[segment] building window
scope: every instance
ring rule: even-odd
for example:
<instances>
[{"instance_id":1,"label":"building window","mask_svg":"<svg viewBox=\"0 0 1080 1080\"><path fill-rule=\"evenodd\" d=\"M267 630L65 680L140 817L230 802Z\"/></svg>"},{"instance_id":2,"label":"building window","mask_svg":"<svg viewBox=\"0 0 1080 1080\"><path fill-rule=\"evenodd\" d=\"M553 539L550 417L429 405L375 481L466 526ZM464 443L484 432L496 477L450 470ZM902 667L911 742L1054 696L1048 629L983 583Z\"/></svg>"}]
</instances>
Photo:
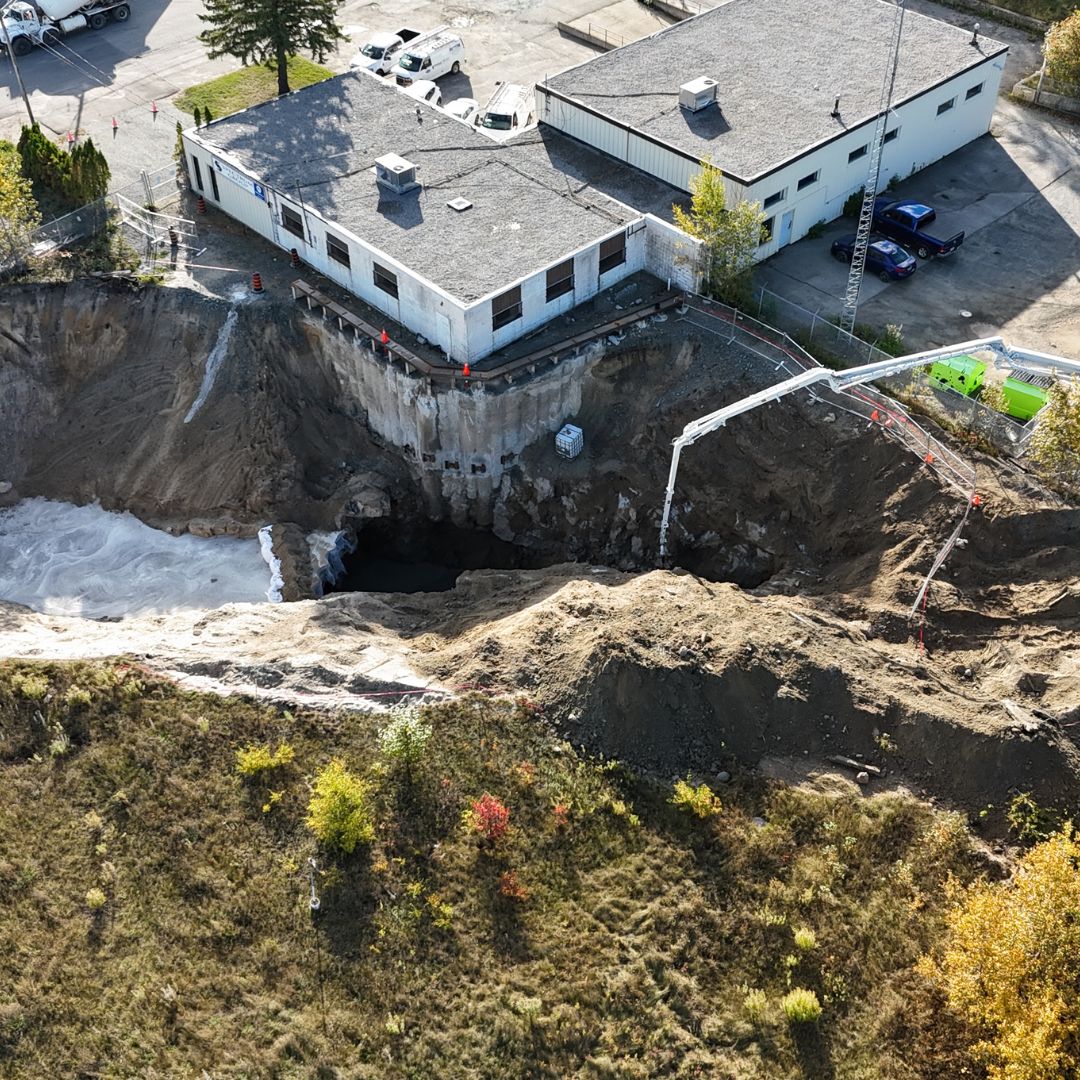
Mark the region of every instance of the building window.
<instances>
[{"instance_id":1,"label":"building window","mask_svg":"<svg viewBox=\"0 0 1080 1080\"><path fill-rule=\"evenodd\" d=\"M883 143L888 143L898 138L899 128L895 128L887 131L886 132L883 139Z\"/></svg>"},{"instance_id":2,"label":"building window","mask_svg":"<svg viewBox=\"0 0 1080 1080\"><path fill-rule=\"evenodd\" d=\"M763 203L763 209L768 209L776 205L782 201L786 195L786 189L782 189L782 190L771 195L766 198Z\"/></svg>"},{"instance_id":3,"label":"building window","mask_svg":"<svg viewBox=\"0 0 1080 1080\"><path fill-rule=\"evenodd\" d=\"M966 100L969 100L974 97L979 95L983 89L983 82L969 88L966 93Z\"/></svg>"},{"instance_id":4,"label":"building window","mask_svg":"<svg viewBox=\"0 0 1080 1080\"><path fill-rule=\"evenodd\" d=\"M345 243L339 240L328 232L326 236L327 250L328 256L346 267L351 267L349 247Z\"/></svg>"},{"instance_id":5,"label":"building window","mask_svg":"<svg viewBox=\"0 0 1080 1080\"><path fill-rule=\"evenodd\" d=\"M377 263L373 263L373 279L375 286L396 299L399 295L397 278L395 274Z\"/></svg>"},{"instance_id":6,"label":"building window","mask_svg":"<svg viewBox=\"0 0 1080 1080\"><path fill-rule=\"evenodd\" d=\"M199 159L194 155L192 155L192 160L194 168L196 184L197 188L201 191L203 191L204 187Z\"/></svg>"},{"instance_id":7,"label":"building window","mask_svg":"<svg viewBox=\"0 0 1080 1080\"><path fill-rule=\"evenodd\" d=\"M565 294L572 292L574 288L574 263L573 258L547 270L546 285L546 301L550 302Z\"/></svg>"},{"instance_id":8,"label":"building window","mask_svg":"<svg viewBox=\"0 0 1080 1080\"><path fill-rule=\"evenodd\" d=\"M521 290L520 285L515 287L496 297L492 301L492 329L497 330L522 317Z\"/></svg>"},{"instance_id":9,"label":"building window","mask_svg":"<svg viewBox=\"0 0 1080 1080\"><path fill-rule=\"evenodd\" d=\"M281 211L281 224L284 229L302 240L306 240L302 218L292 209L282 204Z\"/></svg>"},{"instance_id":10,"label":"building window","mask_svg":"<svg viewBox=\"0 0 1080 1080\"><path fill-rule=\"evenodd\" d=\"M220 202L220 196L216 173L212 166L209 170L213 197L215 201Z\"/></svg>"},{"instance_id":11,"label":"building window","mask_svg":"<svg viewBox=\"0 0 1080 1080\"><path fill-rule=\"evenodd\" d=\"M760 232L759 245L764 245L770 242L773 238L773 233L775 222L775 215L762 223Z\"/></svg>"},{"instance_id":12,"label":"building window","mask_svg":"<svg viewBox=\"0 0 1080 1080\"><path fill-rule=\"evenodd\" d=\"M625 232L602 242L599 249L599 275L601 276L610 270L626 261L625 238Z\"/></svg>"},{"instance_id":13,"label":"building window","mask_svg":"<svg viewBox=\"0 0 1080 1080\"><path fill-rule=\"evenodd\" d=\"M955 97L943 102L937 107L937 115L941 115L954 107L955 101Z\"/></svg>"},{"instance_id":14,"label":"building window","mask_svg":"<svg viewBox=\"0 0 1080 1080\"><path fill-rule=\"evenodd\" d=\"M819 180L820 171L815 171L815 172L804 177L799 180L796 188L801 191L814 184Z\"/></svg>"},{"instance_id":15,"label":"building window","mask_svg":"<svg viewBox=\"0 0 1080 1080\"><path fill-rule=\"evenodd\" d=\"M851 163L866 155L868 149L868 145L864 145L850 152L848 156L848 162Z\"/></svg>"}]
</instances>

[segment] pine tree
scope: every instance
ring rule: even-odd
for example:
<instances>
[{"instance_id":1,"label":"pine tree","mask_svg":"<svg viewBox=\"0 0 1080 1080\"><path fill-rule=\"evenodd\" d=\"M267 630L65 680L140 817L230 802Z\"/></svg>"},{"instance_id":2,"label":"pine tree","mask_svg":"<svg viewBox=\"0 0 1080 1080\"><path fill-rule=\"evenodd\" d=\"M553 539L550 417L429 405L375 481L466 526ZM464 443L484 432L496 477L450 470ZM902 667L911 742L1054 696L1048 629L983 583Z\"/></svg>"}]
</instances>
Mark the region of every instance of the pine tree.
<instances>
[{"instance_id":1,"label":"pine tree","mask_svg":"<svg viewBox=\"0 0 1080 1080\"><path fill-rule=\"evenodd\" d=\"M302 50L321 63L338 42L346 39L335 19L340 0L206 0L207 13L198 17L209 25L199 36L211 58L227 55L239 58L245 65L253 60L277 68L279 96L289 92L287 59Z\"/></svg>"}]
</instances>

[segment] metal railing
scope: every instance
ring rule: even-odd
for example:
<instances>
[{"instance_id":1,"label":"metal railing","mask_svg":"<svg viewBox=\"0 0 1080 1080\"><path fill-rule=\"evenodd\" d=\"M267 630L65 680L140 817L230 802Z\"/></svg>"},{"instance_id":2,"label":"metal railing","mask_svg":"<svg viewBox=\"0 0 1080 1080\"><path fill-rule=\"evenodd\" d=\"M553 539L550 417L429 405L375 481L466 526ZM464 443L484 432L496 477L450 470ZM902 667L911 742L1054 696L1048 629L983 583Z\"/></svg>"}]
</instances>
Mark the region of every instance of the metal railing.
<instances>
[{"instance_id":1,"label":"metal railing","mask_svg":"<svg viewBox=\"0 0 1080 1080\"><path fill-rule=\"evenodd\" d=\"M948 446L921 426L901 403L868 385L857 385L839 391L817 386L807 391L811 398L857 416L899 442L922 460L923 466L967 499L975 488L975 468ZM728 305L694 295L687 300L688 312L698 314L697 325L716 333L771 362L790 377L822 365L786 333ZM710 321L701 326L702 315ZM892 359L882 352L881 359Z\"/></svg>"},{"instance_id":2,"label":"metal railing","mask_svg":"<svg viewBox=\"0 0 1080 1080\"><path fill-rule=\"evenodd\" d=\"M180 198L181 192L176 165L171 164L150 172L143 170L137 182L110 192L102 198L78 208L43 225L34 232L32 239L32 250L35 255L40 255L96 234L104 228L113 212L132 204L144 209L149 206L161 208Z\"/></svg>"}]
</instances>

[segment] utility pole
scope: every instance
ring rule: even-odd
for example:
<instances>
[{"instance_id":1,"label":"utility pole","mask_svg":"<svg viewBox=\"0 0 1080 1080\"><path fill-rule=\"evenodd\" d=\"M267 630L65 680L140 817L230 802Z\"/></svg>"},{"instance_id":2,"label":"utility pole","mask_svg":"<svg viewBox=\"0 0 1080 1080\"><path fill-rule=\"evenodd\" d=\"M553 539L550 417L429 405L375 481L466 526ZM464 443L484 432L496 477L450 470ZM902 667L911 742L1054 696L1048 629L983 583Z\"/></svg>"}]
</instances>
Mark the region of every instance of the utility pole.
<instances>
[{"instance_id":1,"label":"utility pole","mask_svg":"<svg viewBox=\"0 0 1080 1080\"><path fill-rule=\"evenodd\" d=\"M3 36L9 58L10 58L31 125L32 127L35 123L30 103L21 76L6 22L0 12L0 28L2 28Z\"/></svg>"}]
</instances>

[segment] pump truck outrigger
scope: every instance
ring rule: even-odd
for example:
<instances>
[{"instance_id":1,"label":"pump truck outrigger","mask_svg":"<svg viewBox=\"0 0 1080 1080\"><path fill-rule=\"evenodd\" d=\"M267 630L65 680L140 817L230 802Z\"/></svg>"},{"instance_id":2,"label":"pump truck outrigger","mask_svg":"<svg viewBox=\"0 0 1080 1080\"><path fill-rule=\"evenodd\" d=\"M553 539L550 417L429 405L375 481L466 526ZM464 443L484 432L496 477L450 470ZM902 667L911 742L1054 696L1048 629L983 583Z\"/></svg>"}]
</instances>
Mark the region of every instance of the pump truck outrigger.
<instances>
[{"instance_id":1,"label":"pump truck outrigger","mask_svg":"<svg viewBox=\"0 0 1080 1080\"><path fill-rule=\"evenodd\" d=\"M18 56L24 56L36 46L50 46L68 33L85 28L102 29L109 21L124 22L130 17L130 4L125 0L99 0L87 3L76 0L37 0L36 4L21 0L13 0L0 10L7 36L0 35L0 52L6 52L8 39L13 53Z\"/></svg>"}]
</instances>

